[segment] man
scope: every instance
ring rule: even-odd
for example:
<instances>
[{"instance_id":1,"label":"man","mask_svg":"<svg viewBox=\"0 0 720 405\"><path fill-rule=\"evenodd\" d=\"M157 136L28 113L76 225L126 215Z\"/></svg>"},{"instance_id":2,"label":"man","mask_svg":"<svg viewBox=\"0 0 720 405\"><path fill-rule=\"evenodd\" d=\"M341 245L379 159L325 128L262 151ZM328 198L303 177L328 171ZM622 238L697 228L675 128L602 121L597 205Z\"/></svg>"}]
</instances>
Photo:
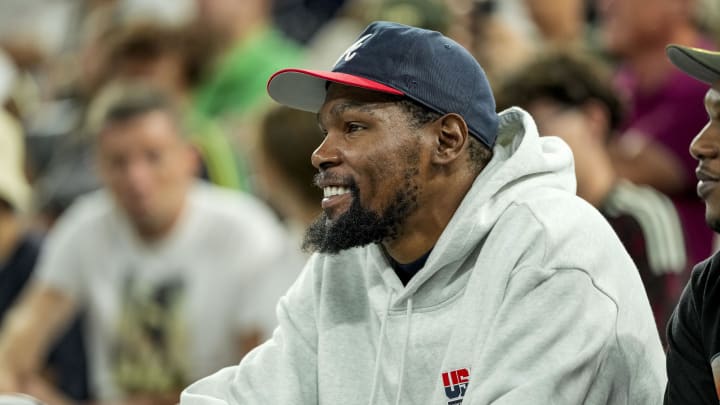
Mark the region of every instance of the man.
<instances>
[{"instance_id":1,"label":"man","mask_svg":"<svg viewBox=\"0 0 720 405\"><path fill-rule=\"evenodd\" d=\"M198 166L195 151L183 136L178 114L166 97L152 89L129 87L110 98L96 138L97 161L105 188L82 198L65 213L49 235L39 263L35 279L25 297L9 315L0 336L0 391L21 391L40 397L32 384L45 350L75 312L83 308L87 314L87 342L92 394L98 402L177 404L180 389L190 382L223 366L233 364L274 326L273 304L263 307L266 297L255 295L258 288L267 293L263 278L275 271L285 249L284 234L269 210L252 197L197 182L193 174Z\"/></svg>"},{"instance_id":2,"label":"man","mask_svg":"<svg viewBox=\"0 0 720 405\"><path fill-rule=\"evenodd\" d=\"M257 113L270 101L264 91L264 83L268 75L280 67L290 63L296 63L302 58L302 49L299 44L285 36L274 24L272 12L273 0L196 0L197 18L196 22L200 30L210 37L205 39L215 48L214 65L196 89L193 99L195 112L202 116L220 120L231 125L237 123L249 114Z\"/></svg>"},{"instance_id":3,"label":"man","mask_svg":"<svg viewBox=\"0 0 720 405\"><path fill-rule=\"evenodd\" d=\"M720 252L696 265L668 326L668 346L667 361L668 383L665 395L665 404L717 404L720 396L720 327L718 323L720 304L719 276L720 272ZM670 44L667 49L668 58L680 69L697 80L711 85L705 96L705 107L710 121L693 140L690 146L690 153L698 162L696 173L698 179L697 193L705 202L705 218L708 225L716 232L720 232L720 195L717 187L720 171L720 53Z\"/></svg>"},{"instance_id":4,"label":"man","mask_svg":"<svg viewBox=\"0 0 720 405\"><path fill-rule=\"evenodd\" d=\"M687 152L687 145L703 126L707 118L704 110L696 101L706 92L704 86L676 70L666 58L665 47L669 42L706 48L712 47L712 41L698 29L695 16L700 5L698 0L655 0L650 8L647 0L598 0L601 39L605 48L619 63L615 78L616 89L628 103L629 112L620 128L621 134L611 142L610 151L614 166L620 176L638 184L648 185L669 196L677 208L684 228L688 262L684 277L670 287L679 295L693 265L711 255L713 244L713 233L704 225L702 204L696 197L694 187L694 161Z\"/></svg>"},{"instance_id":5,"label":"man","mask_svg":"<svg viewBox=\"0 0 720 405\"><path fill-rule=\"evenodd\" d=\"M599 60L579 51L552 51L541 54L506 80L498 91L498 105L505 107L515 105L526 109L536 122L540 134L559 136L569 145L573 153L577 180L577 194L600 211L613 228L638 268L652 307L661 337L665 334L666 322L680 297L668 285L674 285L686 266L685 244L678 214L669 198L651 187L638 185L620 178L613 166L607 148L608 142L617 135L617 128L623 114L620 102L610 85L610 75Z\"/></svg>"},{"instance_id":6,"label":"man","mask_svg":"<svg viewBox=\"0 0 720 405\"><path fill-rule=\"evenodd\" d=\"M182 404L343 403L457 404L582 403L658 404L664 384L663 355L646 296L633 264L607 222L575 194L571 152L559 138L540 138L529 115L516 108L497 115L493 97L481 67L464 48L439 33L387 22L374 22L342 56L331 72L291 69L279 71L269 80L268 91L278 102L316 113L325 138L311 158L319 172L315 183L324 190L323 214L308 230L304 244L316 251L277 309L280 325L271 340L249 354L236 368L228 368L185 389Z\"/></svg>"},{"instance_id":7,"label":"man","mask_svg":"<svg viewBox=\"0 0 720 405\"><path fill-rule=\"evenodd\" d=\"M178 103L184 106L191 106L193 89L200 84L204 72L207 67L210 53L186 27L180 28L149 24L138 26L118 26L109 38L106 44L107 56L100 73L105 77L104 85L117 81L128 80L145 81L171 94ZM183 118L191 134L190 140L199 151L202 159L201 176L215 184L230 188L248 190L249 184L246 171L230 141L230 137L212 120L202 116L188 114Z\"/></svg>"}]
</instances>

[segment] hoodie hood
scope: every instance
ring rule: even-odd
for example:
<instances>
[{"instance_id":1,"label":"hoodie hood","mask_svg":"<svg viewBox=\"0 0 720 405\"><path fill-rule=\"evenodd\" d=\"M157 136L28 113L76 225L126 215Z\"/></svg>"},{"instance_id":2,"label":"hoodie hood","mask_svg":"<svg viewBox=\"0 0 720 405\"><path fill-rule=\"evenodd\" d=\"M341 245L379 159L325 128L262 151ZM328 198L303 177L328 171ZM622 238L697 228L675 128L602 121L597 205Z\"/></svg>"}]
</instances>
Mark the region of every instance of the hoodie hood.
<instances>
[{"instance_id":1,"label":"hoodie hood","mask_svg":"<svg viewBox=\"0 0 720 405\"><path fill-rule=\"evenodd\" d=\"M461 263L479 246L508 206L519 200L530 198L540 189L549 188L560 189L572 194L576 193L576 182L572 152L560 138L550 136L540 137L532 117L524 110L514 107L500 113L499 132L493 158L478 176L437 242L424 267L410 281L405 287L401 284L387 262L378 244L367 248L368 259L381 275L387 287L393 289L392 307L414 295L414 307L420 308L446 300L456 290L450 286L452 280L458 277ZM433 286L425 288L431 279ZM446 291L439 295L437 291Z\"/></svg>"}]
</instances>

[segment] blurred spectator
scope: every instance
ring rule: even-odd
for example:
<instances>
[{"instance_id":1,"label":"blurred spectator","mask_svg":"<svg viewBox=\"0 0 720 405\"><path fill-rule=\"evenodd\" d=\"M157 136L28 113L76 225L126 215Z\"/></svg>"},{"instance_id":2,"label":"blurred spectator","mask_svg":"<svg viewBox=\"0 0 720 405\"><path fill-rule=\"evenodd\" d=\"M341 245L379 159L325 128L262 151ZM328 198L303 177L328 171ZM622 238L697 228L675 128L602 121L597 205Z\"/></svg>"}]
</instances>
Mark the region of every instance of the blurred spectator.
<instances>
[{"instance_id":1,"label":"blurred spectator","mask_svg":"<svg viewBox=\"0 0 720 405\"><path fill-rule=\"evenodd\" d=\"M540 56L522 68L499 89L498 106L507 107L517 105L526 109L534 117L541 135L555 135L566 141L573 151L578 195L596 207L610 223L637 266L649 297L660 336L664 337L665 325L679 297L674 289L677 277L687 266L683 232L677 212L669 199L663 194L648 186L640 186L621 179L613 168L608 151L608 143L613 137L622 118L620 102L611 88L611 73L600 61L579 52L551 52Z\"/></svg>"},{"instance_id":2,"label":"blurred spectator","mask_svg":"<svg viewBox=\"0 0 720 405\"><path fill-rule=\"evenodd\" d=\"M30 207L31 190L23 171L24 151L20 127L7 112L0 110L0 330L3 330L5 315L20 295L32 273L41 247L41 236L28 231L25 221ZM87 400L87 384L86 367L80 320L77 320L54 346L47 360L46 373L64 394L75 400Z\"/></svg>"},{"instance_id":3,"label":"blurred spectator","mask_svg":"<svg viewBox=\"0 0 720 405\"><path fill-rule=\"evenodd\" d=\"M629 104L629 114L621 126L622 134L610 145L613 163L619 175L637 184L649 185L670 196L679 213L685 233L687 251L690 263L697 263L711 254L714 233L705 225L703 204L696 194L694 178L696 163L687 151L689 143L708 121L703 104L696 102L704 97L706 86L675 69L665 56L665 47L669 42L713 49L713 44L694 25L695 0L656 0L650 6L646 0L597 0L602 38L605 47L619 62L614 84ZM682 283L675 288L680 290Z\"/></svg>"},{"instance_id":4,"label":"blurred spectator","mask_svg":"<svg viewBox=\"0 0 720 405\"><path fill-rule=\"evenodd\" d=\"M238 189L248 189L246 171L229 138L225 133L212 119L192 113L190 109L192 89L197 86L206 67L209 53L193 32L183 27L178 28L158 25L143 24L120 28L108 34L107 47L107 58L99 72L105 83L115 80L123 80L144 81L165 91L186 111L184 123L189 129L191 142L199 149L202 160L202 173L203 177L218 185Z\"/></svg>"},{"instance_id":5,"label":"blurred spectator","mask_svg":"<svg viewBox=\"0 0 720 405\"><path fill-rule=\"evenodd\" d=\"M315 0L311 1L303 0L274 0L272 10L273 18L279 28L289 37L303 44L309 41L323 25L334 18L338 10L342 7L346 0Z\"/></svg>"},{"instance_id":6,"label":"blurred spectator","mask_svg":"<svg viewBox=\"0 0 720 405\"><path fill-rule=\"evenodd\" d=\"M209 73L196 92L195 107L201 115L232 121L240 115L248 113L267 104L270 100L265 91L265 86L269 76L283 66L296 65L301 57L301 46L286 37L273 25L271 17L272 0L197 0L198 24L211 37L209 42L218 46L217 54L213 60L214 64Z\"/></svg>"},{"instance_id":7,"label":"blurred spectator","mask_svg":"<svg viewBox=\"0 0 720 405\"><path fill-rule=\"evenodd\" d=\"M499 82L518 67L532 58L536 52L548 47L565 48L582 44L586 39L586 20L587 8L584 0L560 0L551 2L536 0L446 0L453 15L454 24L450 27L449 34L470 49L483 66L492 82Z\"/></svg>"},{"instance_id":8,"label":"blurred spectator","mask_svg":"<svg viewBox=\"0 0 720 405\"><path fill-rule=\"evenodd\" d=\"M323 191L314 185L313 178L318 172L312 165L309 157L320 144L322 136L315 116L310 113L281 106L270 110L263 118L259 138L259 155L254 161L257 167L256 172L258 176L258 191L278 212L289 229L299 247L305 230L321 212L320 203L323 197Z\"/></svg>"},{"instance_id":9,"label":"blurred spectator","mask_svg":"<svg viewBox=\"0 0 720 405\"><path fill-rule=\"evenodd\" d=\"M11 313L0 337L0 391L24 391L41 398L31 383L48 345L79 308L88 312L87 342L92 396L101 403L112 400L114 404L176 404L181 387L224 366L236 363L244 353L269 334L275 323L273 305L263 305L278 298L278 290L271 298L264 278L278 267L286 248L285 234L265 206L250 196L198 182L193 176L197 166L196 154L184 138L178 112L163 94L142 85L124 89L113 98L99 123L96 141L97 161L104 188L80 199L64 214L49 235L29 291Z\"/></svg>"}]
</instances>

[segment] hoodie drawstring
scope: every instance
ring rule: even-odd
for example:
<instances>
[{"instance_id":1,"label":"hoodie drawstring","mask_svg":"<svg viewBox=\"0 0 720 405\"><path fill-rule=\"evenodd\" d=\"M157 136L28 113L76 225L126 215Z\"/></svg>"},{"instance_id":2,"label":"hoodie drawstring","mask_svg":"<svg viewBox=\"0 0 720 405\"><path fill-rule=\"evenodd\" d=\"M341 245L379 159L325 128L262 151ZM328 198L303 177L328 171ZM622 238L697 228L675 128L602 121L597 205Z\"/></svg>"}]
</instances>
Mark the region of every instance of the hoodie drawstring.
<instances>
[{"instance_id":1,"label":"hoodie drawstring","mask_svg":"<svg viewBox=\"0 0 720 405\"><path fill-rule=\"evenodd\" d=\"M392 291L388 294L388 298L383 317L381 321L381 326L377 345L378 345L373 375L373 379L371 387L371 393L368 405L374 405L374 401L376 396L377 386L379 377L380 365L382 353L384 337L386 326L393 295Z\"/></svg>"},{"instance_id":2,"label":"hoodie drawstring","mask_svg":"<svg viewBox=\"0 0 720 405\"><path fill-rule=\"evenodd\" d=\"M396 396L395 405L399 405L403 386L405 366L409 343L411 326L412 302L412 297L407 298L406 319L407 319L406 326L406 330L404 342L402 350L398 386Z\"/></svg>"}]
</instances>

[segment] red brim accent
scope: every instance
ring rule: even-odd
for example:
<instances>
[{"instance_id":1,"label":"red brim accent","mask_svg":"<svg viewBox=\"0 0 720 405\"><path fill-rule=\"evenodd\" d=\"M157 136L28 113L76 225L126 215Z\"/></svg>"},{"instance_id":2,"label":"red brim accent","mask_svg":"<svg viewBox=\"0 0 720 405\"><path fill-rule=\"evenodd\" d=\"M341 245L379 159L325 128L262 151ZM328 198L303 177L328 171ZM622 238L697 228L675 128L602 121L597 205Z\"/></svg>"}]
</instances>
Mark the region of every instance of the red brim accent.
<instances>
[{"instance_id":1,"label":"red brim accent","mask_svg":"<svg viewBox=\"0 0 720 405\"><path fill-rule=\"evenodd\" d=\"M297 109L313 112L317 112L321 107L324 101L326 92L326 83L329 81L342 84L395 95L403 95L403 92L378 82L361 77L338 72L296 69L283 69L272 75L268 82L267 87L268 94L277 102Z\"/></svg>"}]
</instances>

